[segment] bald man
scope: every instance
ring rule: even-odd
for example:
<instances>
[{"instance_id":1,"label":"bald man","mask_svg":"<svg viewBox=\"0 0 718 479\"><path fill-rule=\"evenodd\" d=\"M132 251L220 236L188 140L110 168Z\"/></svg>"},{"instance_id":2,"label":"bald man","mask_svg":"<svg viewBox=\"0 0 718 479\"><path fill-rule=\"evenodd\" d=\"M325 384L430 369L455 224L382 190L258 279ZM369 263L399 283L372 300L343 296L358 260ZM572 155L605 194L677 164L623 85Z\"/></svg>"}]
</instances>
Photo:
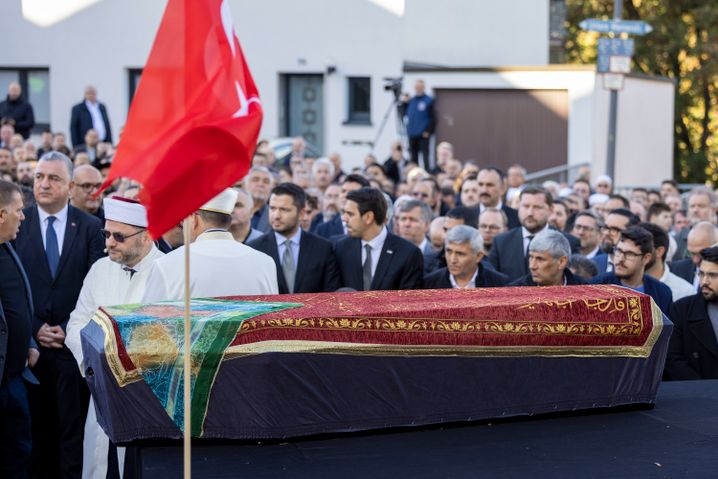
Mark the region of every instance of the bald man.
<instances>
[{"instance_id":1,"label":"bald man","mask_svg":"<svg viewBox=\"0 0 718 479\"><path fill-rule=\"evenodd\" d=\"M101 204L102 198L94 196L102 183L102 175L98 169L88 164L74 168L70 192L70 204L88 213L97 217L104 222L104 213Z\"/></svg>"},{"instance_id":2,"label":"bald man","mask_svg":"<svg viewBox=\"0 0 718 479\"><path fill-rule=\"evenodd\" d=\"M691 283L697 292L700 284L697 273L697 268L701 261L700 252L702 249L713 246L718 242L718 228L711 222L707 221L703 221L695 224L690 230L687 237L687 250L689 257L681 260L673 261L670 265L671 272Z\"/></svg>"}]
</instances>

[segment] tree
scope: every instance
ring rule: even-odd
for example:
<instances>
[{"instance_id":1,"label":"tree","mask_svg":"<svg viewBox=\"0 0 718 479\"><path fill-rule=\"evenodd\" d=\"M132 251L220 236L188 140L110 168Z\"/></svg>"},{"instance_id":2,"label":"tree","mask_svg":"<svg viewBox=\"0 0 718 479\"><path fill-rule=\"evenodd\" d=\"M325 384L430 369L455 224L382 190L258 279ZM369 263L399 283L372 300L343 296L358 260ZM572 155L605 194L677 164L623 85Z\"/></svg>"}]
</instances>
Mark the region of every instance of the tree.
<instances>
[{"instance_id":1,"label":"tree","mask_svg":"<svg viewBox=\"0 0 718 479\"><path fill-rule=\"evenodd\" d=\"M718 5L715 0L623 0L623 19L647 21L654 28L653 32L643 37L636 38L636 51L634 57L634 70L645 74L667 76L676 83L674 130L674 178L681 182L702 183L706 181L718 182L718 119L716 112L718 97ZM567 14L567 37L565 45L567 61L575 63L593 63L596 59L597 33L581 31L578 25L585 18L611 18L613 14L613 0L566 0Z\"/></svg>"}]
</instances>

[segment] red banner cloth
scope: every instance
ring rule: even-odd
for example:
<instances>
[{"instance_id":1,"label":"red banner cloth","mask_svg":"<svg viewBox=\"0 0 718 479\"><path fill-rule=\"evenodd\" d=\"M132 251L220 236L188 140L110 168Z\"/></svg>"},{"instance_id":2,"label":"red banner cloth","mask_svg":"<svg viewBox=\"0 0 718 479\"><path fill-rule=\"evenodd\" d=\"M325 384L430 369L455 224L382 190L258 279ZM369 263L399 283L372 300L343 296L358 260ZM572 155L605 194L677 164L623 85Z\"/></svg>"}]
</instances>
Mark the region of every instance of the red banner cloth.
<instances>
[{"instance_id":1,"label":"red banner cloth","mask_svg":"<svg viewBox=\"0 0 718 479\"><path fill-rule=\"evenodd\" d=\"M227 0L170 0L167 6L135 96L104 188L120 177L132 178L143 185L138 199L147 207L150 233L156 239L226 188L245 176L249 168L262 121L262 112L258 93L236 35Z\"/></svg>"}]
</instances>

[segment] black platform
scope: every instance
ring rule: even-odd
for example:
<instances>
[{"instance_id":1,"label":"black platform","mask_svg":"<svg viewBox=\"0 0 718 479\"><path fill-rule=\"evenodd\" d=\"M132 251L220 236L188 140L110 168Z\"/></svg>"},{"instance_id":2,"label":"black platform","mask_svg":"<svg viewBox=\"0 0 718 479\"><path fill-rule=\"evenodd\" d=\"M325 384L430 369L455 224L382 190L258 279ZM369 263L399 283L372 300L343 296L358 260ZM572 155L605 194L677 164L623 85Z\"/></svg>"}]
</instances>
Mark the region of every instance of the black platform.
<instances>
[{"instance_id":1,"label":"black platform","mask_svg":"<svg viewBox=\"0 0 718 479\"><path fill-rule=\"evenodd\" d=\"M718 478L718 380L662 383L654 410L598 411L590 414L550 416L489 423L471 424L305 439L282 443L223 443L197 442L193 449L193 477L200 478L381 478L515 478L539 477L562 478ZM181 442L169 445L146 444L131 448L125 477L160 479L182 477L182 453Z\"/></svg>"}]
</instances>

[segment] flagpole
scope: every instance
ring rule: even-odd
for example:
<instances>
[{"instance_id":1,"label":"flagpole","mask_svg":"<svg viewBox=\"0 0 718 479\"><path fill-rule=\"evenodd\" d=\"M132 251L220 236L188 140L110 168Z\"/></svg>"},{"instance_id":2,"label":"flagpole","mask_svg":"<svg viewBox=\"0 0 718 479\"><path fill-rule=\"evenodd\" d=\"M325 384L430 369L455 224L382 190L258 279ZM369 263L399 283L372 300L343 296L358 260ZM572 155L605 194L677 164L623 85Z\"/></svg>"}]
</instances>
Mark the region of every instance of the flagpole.
<instances>
[{"instance_id":1,"label":"flagpole","mask_svg":"<svg viewBox=\"0 0 718 479\"><path fill-rule=\"evenodd\" d=\"M190 248L191 241L190 217L184 219L183 229L184 241L184 349L184 358L183 362L184 378L184 449L184 479L191 479L191 373L190 350Z\"/></svg>"}]
</instances>

